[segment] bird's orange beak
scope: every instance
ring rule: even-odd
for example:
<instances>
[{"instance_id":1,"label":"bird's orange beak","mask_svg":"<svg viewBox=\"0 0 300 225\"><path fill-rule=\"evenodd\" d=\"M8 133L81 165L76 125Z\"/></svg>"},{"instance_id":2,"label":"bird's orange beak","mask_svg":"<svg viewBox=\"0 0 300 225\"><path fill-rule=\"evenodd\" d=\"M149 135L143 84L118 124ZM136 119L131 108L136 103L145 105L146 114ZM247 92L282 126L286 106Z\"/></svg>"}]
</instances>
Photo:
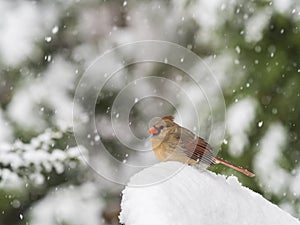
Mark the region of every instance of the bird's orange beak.
<instances>
[{"instance_id":1,"label":"bird's orange beak","mask_svg":"<svg viewBox=\"0 0 300 225\"><path fill-rule=\"evenodd\" d=\"M157 134L158 132L158 131L155 127L151 127L148 131L149 134Z\"/></svg>"}]
</instances>

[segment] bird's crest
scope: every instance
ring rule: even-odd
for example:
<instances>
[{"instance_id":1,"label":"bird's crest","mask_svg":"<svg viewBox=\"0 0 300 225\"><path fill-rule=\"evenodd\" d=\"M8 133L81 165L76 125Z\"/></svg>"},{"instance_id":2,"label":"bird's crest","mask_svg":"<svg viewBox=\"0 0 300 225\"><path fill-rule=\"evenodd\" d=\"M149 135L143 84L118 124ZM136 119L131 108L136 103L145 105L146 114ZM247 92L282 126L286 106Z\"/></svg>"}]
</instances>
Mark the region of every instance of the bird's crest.
<instances>
[{"instance_id":1,"label":"bird's crest","mask_svg":"<svg viewBox=\"0 0 300 225\"><path fill-rule=\"evenodd\" d=\"M164 120L169 120L174 121L174 117L172 116L165 116L161 118Z\"/></svg>"}]
</instances>

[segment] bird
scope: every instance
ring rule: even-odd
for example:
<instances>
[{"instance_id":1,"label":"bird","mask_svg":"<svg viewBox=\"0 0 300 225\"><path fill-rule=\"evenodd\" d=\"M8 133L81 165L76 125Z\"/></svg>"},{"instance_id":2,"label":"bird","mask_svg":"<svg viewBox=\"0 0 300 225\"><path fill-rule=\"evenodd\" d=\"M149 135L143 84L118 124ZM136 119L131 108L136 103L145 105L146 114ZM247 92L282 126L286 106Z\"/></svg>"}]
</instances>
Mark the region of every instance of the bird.
<instances>
[{"instance_id":1,"label":"bird","mask_svg":"<svg viewBox=\"0 0 300 225\"><path fill-rule=\"evenodd\" d=\"M250 177L254 177L255 174L247 170L233 164L221 158L214 155L212 151L212 148L203 138L199 137L189 130L181 126L174 122L174 116L164 116L156 121L153 125L147 132L152 135L151 138L152 146L155 156L161 161L176 161L184 163L190 165L195 165L201 163L203 163L210 166L218 164L222 164L233 169L242 173Z\"/></svg>"}]
</instances>

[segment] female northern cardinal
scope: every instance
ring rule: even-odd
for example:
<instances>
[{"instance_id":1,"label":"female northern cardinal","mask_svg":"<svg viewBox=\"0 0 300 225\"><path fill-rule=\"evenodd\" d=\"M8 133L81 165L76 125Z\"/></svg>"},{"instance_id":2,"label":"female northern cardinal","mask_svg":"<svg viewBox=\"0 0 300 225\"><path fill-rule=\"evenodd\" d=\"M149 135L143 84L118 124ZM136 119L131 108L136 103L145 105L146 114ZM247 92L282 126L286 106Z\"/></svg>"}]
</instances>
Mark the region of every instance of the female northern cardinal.
<instances>
[{"instance_id":1,"label":"female northern cardinal","mask_svg":"<svg viewBox=\"0 0 300 225\"><path fill-rule=\"evenodd\" d=\"M157 158L161 161L177 161L190 164L190 165L202 162L208 165L222 164L227 166L244 174L250 177L254 177L256 175L246 170L234 165L224 160L213 155L211 146L203 139L197 136L193 133L187 129L180 126L173 121L175 117L171 116L166 116L156 122L148 131L152 135L151 139L154 152Z\"/></svg>"}]
</instances>

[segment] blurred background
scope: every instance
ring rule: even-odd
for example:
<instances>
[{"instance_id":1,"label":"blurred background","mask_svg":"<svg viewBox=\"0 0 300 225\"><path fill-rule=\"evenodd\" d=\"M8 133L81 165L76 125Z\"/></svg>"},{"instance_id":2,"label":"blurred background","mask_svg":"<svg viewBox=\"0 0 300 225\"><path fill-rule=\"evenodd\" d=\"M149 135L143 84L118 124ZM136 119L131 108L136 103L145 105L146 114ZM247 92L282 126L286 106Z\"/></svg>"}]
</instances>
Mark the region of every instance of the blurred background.
<instances>
[{"instance_id":1,"label":"blurred background","mask_svg":"<svg viewBox=\"0 0 300 225\"><path fill-rule=\"evenodd\" d=\"M206 129L211 116L204 106L203 99L198 98L187 75L172 66L149 63L127 67L113 76L99 94L93 113L98 134L85 134L91 146L101 141L112 157L99 162L94 160L103 157L100 147L95 151L86 146L78 146L73 133L73 107L83 112L86 106L79 101L73 101L77 85L86 68L100 55L117 46L135 41L152 39L173 42L190 50L202 58L220 85L226 103L226 117L219 121L227 127L220 147L213 139L210 143L219 150L218 156L257 173L254 180L218 165L210 170L227 175L235 174L242 183L293 215L300 218L300 163L299 138L300 106L300 2L295 0L251 1L246 0L216 1L185 0L181 1L116 1L77 0L61 1L4 1L0 2L0 205L0 225L30 224L34 225L79 224L118 224L122 185L105 179L90 168L89 163L105 170L117 173L120 179L129 176L116 162L138 161L147 167L157 162L153 156L138 155L121 141L112 126L113 118L119 118L118 127L129 126L134 135L149 145L147 131L151 117L176 114L178 109L186 113L181 114L182 124L205 138L214 136L214 130ZM183 98L177 98L174 106L163 99L153 97L141 99L137 97L128 117L122 121L122 115L111 110L115 100L124 87L133 81L153 75L172 81L189 90L187 94L192 102L197 102L200 121L195 126L187 101ZM161 96L174 96L174 90L150 82L144 85L151 90L156 90ZM109 59L112 66L125 60L116 53ZM217 100L212 103L217 112L223 115L222 101ZM145 86L131 89L134 96L145 90ZM129 59L139 56L139 49L126 54ZM105 71L100 67L94 75L105 77ZM82 113L81 118L89 119L89 114ZM123 136L130 143L131 137ZM209 97L215 97L213 91ZM89 89L84 95L89 95Z\"/></svg>"}]
</instances>

